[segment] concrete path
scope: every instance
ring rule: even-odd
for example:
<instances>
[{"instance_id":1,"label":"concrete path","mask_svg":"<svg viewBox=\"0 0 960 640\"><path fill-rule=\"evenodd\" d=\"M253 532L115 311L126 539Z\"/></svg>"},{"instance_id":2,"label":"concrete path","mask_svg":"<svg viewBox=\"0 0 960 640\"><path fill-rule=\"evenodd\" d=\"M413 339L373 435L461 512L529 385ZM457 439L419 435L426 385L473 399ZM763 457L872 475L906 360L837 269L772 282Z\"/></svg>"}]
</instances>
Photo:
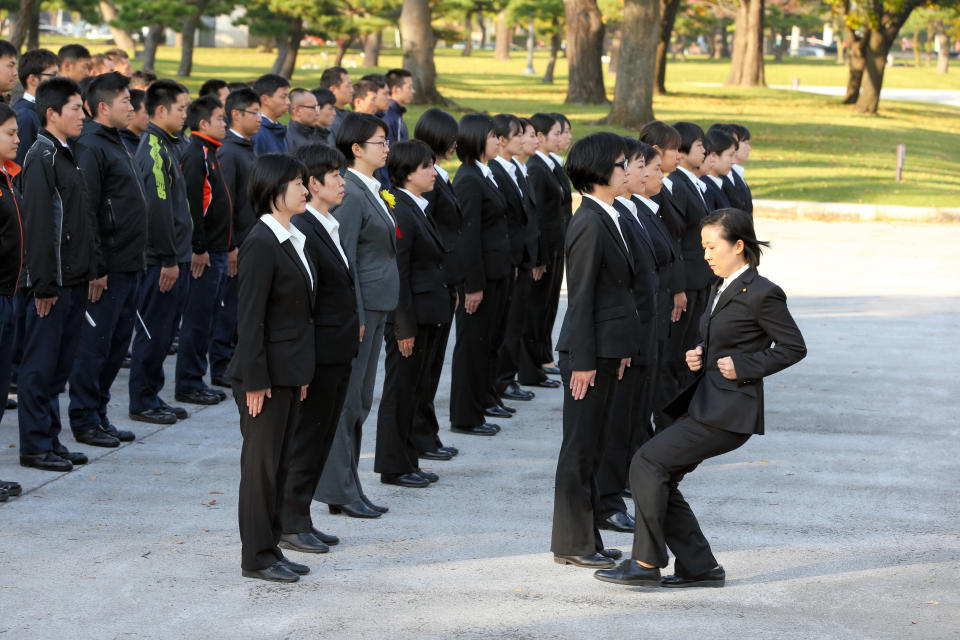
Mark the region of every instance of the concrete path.
<instances>
[{"instance_id":1,"label":"concrete path","mask_svg":"<svg viewBox=\"0 0 960 640\"><path fill-rule=\"evenodd\" d=\"M956 107L960 107L960 90L917 89L881 88L881 100L901 100L927 102ZM800 91L833 96L844 96L846 91L845 87L835 86L809 86L801 84ZM789 85L770 85L770 88L788 90L793 88Z\"/></svg>"},{"instance_id":2,"label":"concrete path","mask_svg":"<svg viewBox=\"0 0 960 640\"><path fill-rule=\"evenodd\" d=\"M768 436L756 437L739 450L706 463L685 481L685 492L729 577L722 590L634 591L595 581L587 570L555 565L549 553L553 477L561 433L560 392L543 390L493 439L441 433L463 452L456 460L431 464L441 481L425 490L386 487L372 473L375 415L367 423L361 468L368 495L392 509L379 520L351 520L314 506L316 525L343 540L328 556L290 555L314 569L297 585L279 586L240 578L236 509L240 437L235 406L223 403L165 430L132 426L125 416L125 377L117 383L116 424L136 430L140 440L114 451L77 446L95 459L71 474L51 474L17 467L15 415L8 414L0 427L0 478L20 480L29 492L0 506L0 637L13 639L322 638L609 638L613 637L903 639L957 638L960 633L960 503L957 497L960 450L958 331L960 327L960 226L870 224L759 220L759 234L775 243L760 270L785 288L811 353L803 363L770 379L766 386ZM610 533L605 541L629 553L631 535ZM437 408L447 416L449 378L442 385Z\"/></svg>"}]
</instances>

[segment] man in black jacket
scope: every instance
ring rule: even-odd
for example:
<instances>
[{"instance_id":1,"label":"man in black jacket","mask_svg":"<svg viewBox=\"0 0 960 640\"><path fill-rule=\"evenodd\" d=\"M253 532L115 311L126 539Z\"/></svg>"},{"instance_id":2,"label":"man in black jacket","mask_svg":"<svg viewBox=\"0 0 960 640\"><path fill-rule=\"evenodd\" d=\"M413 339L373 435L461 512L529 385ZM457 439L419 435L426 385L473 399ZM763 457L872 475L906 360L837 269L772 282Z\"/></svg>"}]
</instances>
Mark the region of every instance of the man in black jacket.
<instances>
[{"instance_id":1,"label":"man in black jacket","mask_svg":"<svg viewBox=\"0 0 960 640\"><path fill-rule=\"evenodd\" d=\"M133 343L130 376L130 414L133 419L160 424L172 424L178 417L158 396L164 384L163 362L170 348L189 285L189 272L191 253L192 222L187 204L185 184L176 148L179 141L175 135L183 129L189 95L183 85L167 80L159 80L148 88L145 101L150 123L135 158L145 189L147 200L148 239L146 249L146 269L141 289L140 313L143 324Z\"/></svg>"},{"instance_id":2,"label":"man in black jacket","mask_svg":"<svg viewBox=\"0 0 960 640\"><path fill-rule=\"evenodd\" d=\"M317 143L329 143L329 132L318 126L318 100L312 92L302 88L295 88L290 93L290 120L286 130L286 140L289 153L293 153L302 147Z\"/></svg>"},{"instance_id":3,"label":"man in black jacket","mask_svg":"<svg viewBox=\"0 0 960 640\"><path fill-rule=\"evenodd\" d=\"M208 95L195 100L188 109L187 122L192 132L190 142L182 158L182 167L186 185L188 203L193 224L191 270L191 280L181 326L176 368L176 395L184 400L205 404L215 392L206 385L203 379L207 369L207 355L219 293L227 268L227 256L232 240L233 207L216 153L226 132L222 105L216 97Z\"/></svg>"},{"instance_id":4,"label":"man in black jacket","mask_svg":"<svg viewBox=\"0 0 960 640\"><path fill-rule=\"evenodd\" d=\"M24 227L26 262L21 279L27 305L22 359L18 373L20 446L20 465L55 471L70 471L74 464L83 464L88 460L82 453L70 453L60 442L59 394L64 390L76 352L89 296L93 293L97 267L95 219L87 203L86 186L68 139L80 135L84 118L80 87L68 78L54 78L38 85L37 106L42 128L35 143L27 154L21 183L24 193Z\"/></svg>"},{"instance_id":5,"label":"man in black jacket","mask_svg":"<svg viewBox=\"0 0 960 640\"><path fill-rule=\"evenodd\" d=\"M119 135L119 130L127 125L132 114L128 88L129 80L117 72L97 76L87 88L86 102L95 119L86 122L78 142L78 159L89 195L88 208L97 221L98 252L97 279L91 284L89 312L92 322L82 324L80 344L70 377L70 423L76 441L95 446L114 447L121 441L132 441L135 435L128 431L118 431L106 416L110 390L129 346L134 324L146 242L146 202L144 189L132 160Z\"/></svg>"}]
</instances>

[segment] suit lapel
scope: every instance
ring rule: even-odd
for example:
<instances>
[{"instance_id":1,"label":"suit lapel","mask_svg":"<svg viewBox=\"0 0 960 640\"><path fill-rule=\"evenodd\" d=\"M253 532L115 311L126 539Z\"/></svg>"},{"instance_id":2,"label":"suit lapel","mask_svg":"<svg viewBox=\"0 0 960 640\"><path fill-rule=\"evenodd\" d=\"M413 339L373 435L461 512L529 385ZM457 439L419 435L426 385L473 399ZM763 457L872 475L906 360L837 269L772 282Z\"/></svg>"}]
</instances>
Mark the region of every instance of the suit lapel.
<instances>
[{"instance_id":1,"label":"suit lapel","mask_svg":"<svg viewBox=\"0 0 960 640\"><path fill-rule=\"evenodd\" d=\"M442 252L445 252L444 246L438 230L435 225L432 219L424 212L420 208L408 195L396 189L393 194L410 209L412 215L417 219L418 223L425 228L429 236L431 236Z\"/></svg>"},{"instance_id":2,"label":"suit lapel","mask_svg":"<svg viewBox=\"0 0 960 640\"><path fill-rule=\"evenodd\" d=\"M310 303L311 312L313 308L313 288L310 283L316 283L316 275L307 258L307 266L304 265L290 239L279 243L282 249L293 262L305 280L307 290L312 294L308 296ZM308 272L308 265L310 269Z\"/></svg>"},{"instance_id":3,"label":"suit lapel","mask_svg":"<svg viewBox=\"0 0 960 640\"><path fill-rule=\"evenodd\" d=\"M585 197L584 201L600 218L603 225L611 235L615 244L622 253L630 268L631 272L634 271L634 262L625 243L625 236L622 236L620 231L614 223L610 216L595 201Z\"/></svg>"},{"instance_id":4,"label":"suit lapel","mask_svg":"<svg viewBox=\"0 0 960 640\"><path fill-rule=\"evenodd\" d=\"M323 226L321 222L311 213L308 211L303 214L308 221L321 242L331 254L334 261L342 267L352 282L353 276L350 267L344 260L330 235Z\"/></svg>"},{"instance_id":5,"label":"suit lapel","mask_svg":"<svg viewBox=\"0 0 960 640\"><path fill-rule=\"evenodd\" d=\"M752 268L748 268L745 272L727 286L721 294L720 297L709 316L712 317L724 307L737 295L746 291L745 285L751 282L757 271ZM714 295L719 284L714 284L713 295ZM710 303L713 299L713 296L711 296Z\"/></svg>"},{"instance_id":6,"label":"suit lapel","mask_svg":"<svg viewBox=\"0 0 960 640\"><path fill-rule=\"evenodd\" d=\"M387 204L378 196L373 194L364 182L351 171L347 170L347 178L353 181L354 185L358 187L365 196L372 207L376 210L380 217L388 226L391 230L391 241L395 248L396 236L396 222L389 213L385 209Z\"/></svg>"}]
</instances>

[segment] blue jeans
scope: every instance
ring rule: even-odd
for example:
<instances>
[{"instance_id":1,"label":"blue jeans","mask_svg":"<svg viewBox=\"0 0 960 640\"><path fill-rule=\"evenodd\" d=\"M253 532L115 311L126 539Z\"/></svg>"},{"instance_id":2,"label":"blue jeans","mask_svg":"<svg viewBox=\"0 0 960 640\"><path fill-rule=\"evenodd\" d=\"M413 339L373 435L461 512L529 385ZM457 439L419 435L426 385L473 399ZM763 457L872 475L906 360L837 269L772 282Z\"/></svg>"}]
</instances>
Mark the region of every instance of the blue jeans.
<instances>
[{"instance_id":1,"label":"blue jeans","mask_svg":"<svg viewBox=\"0 0 960 640\"><path fill-rule=\"evenodd\" d=\"M181 324L176 367L176 392L186 393L206 389L203 378L207 369L207 357L219 299L218 295L227 271L227 252L210 252L211 265L206 268L200 278L191 278Z\"/></svg>"}]
</instances>

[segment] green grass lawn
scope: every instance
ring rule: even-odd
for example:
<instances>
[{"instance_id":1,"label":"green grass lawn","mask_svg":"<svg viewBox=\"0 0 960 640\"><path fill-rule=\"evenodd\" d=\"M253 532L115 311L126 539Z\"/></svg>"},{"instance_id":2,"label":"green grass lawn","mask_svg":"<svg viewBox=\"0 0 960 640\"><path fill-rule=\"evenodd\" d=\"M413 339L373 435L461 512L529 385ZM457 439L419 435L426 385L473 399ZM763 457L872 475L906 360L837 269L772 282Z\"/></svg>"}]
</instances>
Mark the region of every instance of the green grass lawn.
<instances>
[{"instance_id":1,"label":"green grass lawn","mask_svg":"<svg viewBox=\"0 0 960 640\"><path fill-rule=\"evenodd\" d=\"M723 83L728 71L728 61L692 60L671 62L667 71L669 95L655 99L655 115L664 121L692 120L705 128L714 122L740 122L752 130L754 152L747 173L755 198L933 206L960 206L960 110L924 103L883 101L879 116L863 116L840 104L837 98L787 91L706 87L694 83ZM558 61L555 84L543 85L538 76L524 76L525 54L516 51L510 61L493 61L491 51L481 51L465 59L456 50L437 50L438 84L443 95L470 109L528 115L537 111L564 111L574 123L575 138L605 127L591 125L608 112L604 106L564 106L567 77L565 60ZM269 69L274 55L251 50L225 49L196 49L194 75L185 82L194 92L205 79L250 80ZM785 60L782 64L769 60L766 69L768 84L787 84L796 76L806 85L845 85L846 69L831 60ZM960 64L947 76L938 76L932 68L894 67L888 71L884 86L960 89ZM293 86L315 87L323 68L332 63L332 50L313 48L301 50ZM158 52L158 73L172 77L179 62L179 49L164 47ZM901 142L907 144L907 161L902 184L895 181L895 145ZM400 52L389 48L380 58L380 71L401 64ZM362 56L353 52L344 61L357 77L370 70L361 68ZM541 75L546 64L546 52L537 52L535 68ZM411 130L423 107L413 107L407 117ZM606 76L607 91L612 98L614 77Z\"/></svg>"}]
</instances>

